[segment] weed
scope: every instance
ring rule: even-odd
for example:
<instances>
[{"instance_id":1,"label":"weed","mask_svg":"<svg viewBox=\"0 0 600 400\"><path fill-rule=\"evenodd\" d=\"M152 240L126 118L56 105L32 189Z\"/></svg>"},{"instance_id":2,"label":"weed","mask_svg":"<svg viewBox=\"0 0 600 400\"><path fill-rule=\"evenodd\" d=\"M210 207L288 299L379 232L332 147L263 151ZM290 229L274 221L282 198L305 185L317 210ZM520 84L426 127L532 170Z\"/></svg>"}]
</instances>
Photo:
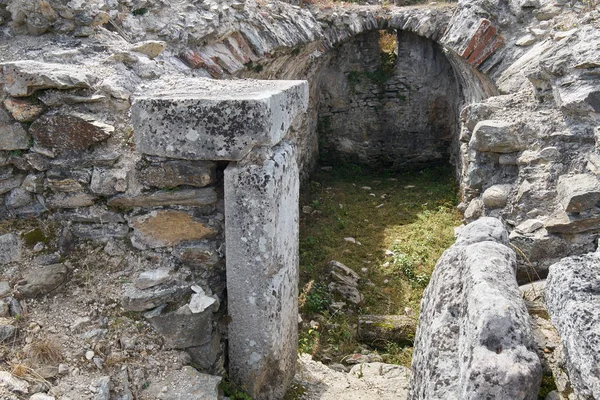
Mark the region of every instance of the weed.
<instances>
[{"instance_id":1,"label":"weed","mask_svg":"<svg viewBox=\"0 0 600 400\"><path fill-rule=\"evenodd\" d=\"M299 333L299 337L298 348L299 353L305 353L310 354L314 356L319 349L320 341L320 334L317 328L311 328L306 330Z\"/></svg>"},{"instance_id":2,"label":"weed","mask_svg":"<svg viewBox=\"0 0 600 400\"><path fill-rule=\"evenodd\" d=\"M37 363L43 364L47 364L56 363L62 360L63 356L63 351L59 344L49 339L42 339L34 341L28 345L27 352L27 356Z\"/></svg>"},{"instance_id":3,"label":"weed","mask_svg":"<svg viewBox=\"0 0 600 400\"><path fill-rule=\"evenodd\" d=\"M230 400L253 400L251 396L247 394L244 390L240 388L232 382L228 376L224 376L219 385L219 387L227 398L228 396Z\"/></svg>"},{"instance_id":4,"label":"weed","mask_svg":"<svg viewBox=\"0 0 600 400\"><path fill-rule=\"evenodd\" d=\"M339 164L331 172L318 174L301 189L301 205L310 205L319 210L317 214L302 214L300 222L300 311L306 319L318 321L321 327L316 331L306 327L300 334L300 349L310 353L316 350L315 359L326 357L338 359L362 348L356 336L357 317L361 314L404 314L407 307L416 319L421 298L437 259L454 241L454 226L461 224L461 216L454 208L458 199L452 171L438 168L415 173L394 175L384 172L370 172L359 166ZM332 315L328 310L332 299L327 287L330 260L340 261L363 277L359 288L366 300L350 312L337 312ZM391 362L410 365L411 347L388 345L388 354L383 357ZM355 237L363 246L344 241L344 237ZM394 254L386 257L386 250L391 250ZM371 190L361 189L367 185Z\"/></svg>"}]
</instances>

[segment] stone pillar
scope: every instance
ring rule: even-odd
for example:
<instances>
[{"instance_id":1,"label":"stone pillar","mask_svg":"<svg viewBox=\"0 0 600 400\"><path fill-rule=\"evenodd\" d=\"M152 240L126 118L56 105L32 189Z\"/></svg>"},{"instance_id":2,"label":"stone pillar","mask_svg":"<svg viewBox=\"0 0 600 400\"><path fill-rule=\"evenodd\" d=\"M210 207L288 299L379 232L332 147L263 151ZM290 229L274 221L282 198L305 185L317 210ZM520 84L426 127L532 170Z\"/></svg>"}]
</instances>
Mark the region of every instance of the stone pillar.
<instances>
[{"instance_id":1,"label":"stone pillar","mask_svg":"<svg viewBox=\"0 0 600 400\"><path fill-rule=\"evenodd\" d=\"M228 300L228 310L231 320L229 327L230 376L239 384L243 386L254 399L282 399L294 375L296 361L297 337L298 256L299 176L295 158L295 148L288 143L284 142L271 149L267 148L256 149L243 160L229 165L225 172L226 255Z\"/></svg>"},{"instance_id":2,"label":"stone pillar","mask_svg":"<svg viewBox=\"0 0 600 400\"><path fill-rule=\"evenodd\" d=\"M248 80L218 81L206 79L188 79L159 82L143 96L137 97L132 105L132 119L134 127L136 150L144 154L187 160L232 161L224 173L226 265L228 294L230 375L233 381L246 389L254 399L281 399L292 381L297 354L298 208L299 179L295 146L286 141L292 122L306 112L308 105L308 84L304 81L258 81Z\"/></svg>"}]
</instances>

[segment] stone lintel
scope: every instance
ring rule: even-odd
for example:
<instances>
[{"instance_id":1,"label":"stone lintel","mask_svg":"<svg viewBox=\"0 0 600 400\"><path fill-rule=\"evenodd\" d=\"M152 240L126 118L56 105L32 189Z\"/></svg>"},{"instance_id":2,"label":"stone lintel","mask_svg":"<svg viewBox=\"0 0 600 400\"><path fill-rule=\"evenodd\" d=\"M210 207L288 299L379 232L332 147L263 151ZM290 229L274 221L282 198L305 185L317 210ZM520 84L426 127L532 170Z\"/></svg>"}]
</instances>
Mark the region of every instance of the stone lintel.
<instances>
[{"instance_id":1,"label":"stone lintel","mask_svg":"<svg viewBox=\"0 0 600 400\"><path fill-rule=\"evenodd\" d=\"M295 156L295 147L284 141L273 148L255 148L249 156L240 162L230 164L225 171L225 215L228 310L231 320L228 328L230 376L235 383L245 388L253 399L281 399L291 383L294 374L297 355L297 332L298 260L299 176Z\"/></svg>"},{"instance_id":2,"label":"stone lintel","mask_svg":"<svg viewBox=\"0 0 600 400\"><path fill-rule=\"evenodd\" d=\"M198 78L164 81L133 101L132 112L136 150L144 154L191 160L241 160L256 146L272 147L283 139L296 116L306 111L308 106L308 85L306 81L215 80Z\"/></svg>"}]
</instances>

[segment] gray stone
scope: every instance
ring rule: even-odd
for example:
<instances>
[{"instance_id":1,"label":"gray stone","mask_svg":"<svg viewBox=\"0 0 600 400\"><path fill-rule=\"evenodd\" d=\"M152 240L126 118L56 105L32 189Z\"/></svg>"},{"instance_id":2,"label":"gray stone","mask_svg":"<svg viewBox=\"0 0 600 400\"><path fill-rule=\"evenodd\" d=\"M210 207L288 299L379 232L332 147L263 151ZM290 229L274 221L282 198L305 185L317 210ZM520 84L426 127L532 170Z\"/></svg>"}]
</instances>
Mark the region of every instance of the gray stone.
<instances>
[{"instance_id":1,"label":"gray stone","mask_svg":"<svg viewBox=\"0 0 600 400\"><path fill-rule=\"evenodd\" d=\"M544 227L544 225L540 220L536 219L528 219L517 226L515 229L518 233L525 234L527 234L535 232L535 231Z\"/></svg>"},{"instance_id":2,"label":"gray stone","mask_svg":"<svg viewBox=\"0 0 600 400\"><path fill-rule=\"evenodd\" d=\"M4 297L10 294L11 292L11 287L9 282L5 281L1 281L0 284L0 298Z\"/></svg>"},{"instance_id":3,"label":"gray stone","mask_svg":"<svg viewBox=\"0 0 600 400\"><path fill-rule=\"evenodd\" d=\"M569 176L564 175L559 178L557 186L557 200L562 206L565 212L580 212L593 209L600 200L600 180L597 176L589 174L578 174Z\"/></svg>"},{"instance_id":4,"label":"gray stone","mask_svg":"<svg viewBox=\"0 0 600 400\"><path fill-rule=\"evenodd\" d=\"M528 314L515 279L516 255L507 245L507 234L500 221L490 218L481 218L461 230L458 234L457 242L445 252L437 263L422 301L412 363L413 378L408 399L482 399L486 398L535 400L537 396L542 374L540 362L534 350Z\"/></svg>"},{"instance_id":5,"label":"gray stone","mask_svg":"<svg viewBox=\"0 0 600 400\"><path fill-rule=\"evenodd\" d=\"M167 268L159 268L142 272L134 282L135 287L139 289L144 289L159 285L168 281L171 277L171 270Z\"/></svg>"},{"instance_id":6,"label":"gray stone","mask_svg":"<svg viewBox=\"0 0 600 400\"><path fill-rule=\"evenodd\" d=\"M4 104L6 108L10 113L14 119L20 122L31 122L37 118L44 110L44 107L30 100L17 99L13 99L9 98L4 101Z\"/></svg>"},{"instance_id":7,"label":"gray stone","mask_svg":"<svg viewBox=\"0 0 600 400\"><path fill-rule=\"evenodd\" d=\"M484 210L484 206L483 202L480 198L476 198L471 200L464 213L465 220L469 222L477 219L483 215Z\"/></svg>"},{"instance_id":8,"label":"gray stone","mask_svg":"<svg viewBox=\"0 0 600 400\"><path fill-rule=\"evenodd\" d=\"M7 264L13 262L19 262L21 259L21 244L19 239L16 234L8 233L0 236L0 264Z\"/></svg>"},{"instance_id":9,"label":"gray stone","mask_svg":"<svg viewBox=\"0 0 600 400\"><path fill-rule=\"evenodd\" d=\"M18 208L23 207L31 203L33 199L32 194L28 191L24 189L20 188L15 188L6 196L5 203L6 207L9 208L14 209Z\"/></svg>"},{"instance_id":10,"label":"gray stone","mask_svg":"<svg viewBox=\"0 0 600 400\"><path fill-rule=\"evenodd\" d=\"M170 191L160 191L148 194L142 194L134 196L130 196L126 195L113 197L108 202L108 206L119 208L144 207L154 207L158 206L179 205L193 206L197 207L212 206L217 202L217 195L214 188L204 188L202 189L189 189Z\"/></svg>"},{"instance_id":11,"label":"gray stone","mask_svg":"<svg viewBox=\"0 0 600 400\"><path fill-rule=\"evenodd\" d=\"M135 288L135 286L131 284L124 285L124 292L122 302L123 308L129 311L142 311L149 310L162 304L180 300L191 292L189 285L175 284L164 285L142 290Z\"/></svg>"},{"instance_id":12,"label":"gray stone","mask_svg":"<svg viewBox=\"0 0 600 400\"><path fill-rule=\"evenodd\" d=\"M184 185L200 187L206 186L212 183L216 180L216 164L208 161L178 161L169 161L159 164L152 164L142 168L137 174L137 178L142 184L153 187L162 188L170 188Z\"/></svg>"},{"instance_id":13,"label":"gray stone","mask_svg":"<svg viewBox=\"0 0 600 400\"><path fill-rule=\"evenodd\" d=\"M295 371L298 316L297 304L298 260L299 179L294 148L285 142L273 149L256 149L248 159L229 165L225 171L226 259L228 299L228 311L232 321L228 325L230 373L235 382L244 386L252 397L262 399L282 397L291 383Z\"/></svg>"},{"instance_id":14,"label":"gray stone","mask_svg":"<svg viewBox=\"0 0 600 400\"><path fill-rule=\"evenodd\" d=\"M214 81L195 79L173 82L169 82L169 87L159 88L149 95L137 97L132 105L132 118L136 146L136 150L144 154L155 155L194 160L240 160L251 151L252 147L276 145L287 133L294 117L306 110L308 103L308 85L302 81L254 81L250 80L238 81Z\"/></svg>"},{"instance_id":15,"label":"gray stone","mask_svg":"<svg viewBox=\"0 0 600 400\"><path fill-rule=\"evenodd\" d=\"M362 342L378 346L384 345L390 342L399 343L408 343L412 344L416 328L416 321L412 318L401 315L360 315L358 319L357 332L359 338Z\"/></svg>"},{"instance_id":16,"label":"gray stone","mask_svg":"<svg viewBox=\"0 0 600 400\"><path fill-rule=\"evenodd\" d=\"M82 192L75 192L73 193L57 193L51 196L46 199L46 206L51 209L66 208L73 208L86 207L94 205L95 200L95 196Z\"/></svg>"},{"instance_id":17,"label":"gray stone","mask_svg":"<svg viewBox=\"0 0 600 400\"><path fill-rule=\"evenodd\" d=\"M48 89L52 88L59 89L88 88L93 84L94 78L84 67L80 66L40 62L27 60L23 61L10 62L2 64L2 76L5 82L4 89L9 95L16 97L21 97L28 96L40 89Z\"/></svg>"},{"instance_id":18,"label":"gray stone","mask_svg":"<svg viewBox=\"0 0 600 400\"><path fill-rule=\"evenodd\" d=\"M74 210L59 212L54 212L54 218L59 221L66 221L86 223L106 224L123 223L126 221L121 214L109 211L101 207L95 206L87 208L81 208Z\"/></svg>"},{"instance_id":19,"label":"gray stone","mask_svg":"<svg viewBox=\"0 0 600 400\"><path fill-rule=\"evenodd\" d=\"M123 169L94 168L90 185L90 190L95 193L107 196L126 191L127 189L127 171Z\"/></svg>"},{"instance_id":20,"label":"gray stone","mask_svg":"<svg viewBox=\"0 0 600 400\"><path fill-rule=\"evenodd\" d=\"M206 375L201 373L189 366L185 366L181 370L172 372L163 379L154 382L145 390L140 392L140 400L151 400L159 398L162 400L186 400L190 399L219 400L223 397L219 388L222 378L217 376Z\"/></svg>"},{"instance_id":21,"label":"gray stone","mask_svg":"<svg viewBox=\"0 0 600 400\"><path fill-rule=\"evenodd\" d=\"M44 180L43 176L30 174L26 176L22 183L22 188L32 193L41 193L43 190L43 180Z\"/></svg>"},{"instance_id":22,"label":"gray stone","mask_svg":"<svg viewBox=\"0 0 600 400\"><path fill-rule=\"evenodd\" d=\"M0 194L3 194L8 192L18 187L23 183L24 177L20 175L15 175L17 176L13 176L6 179L0 180Z\"/></svg>"},{"instance_id":23,"label":"gray stone","mask_svg":"<svg viewBox=\"0 0 600 400\"><path fill-rule=\"evenodd\" d=\"M24 277L24 282L15 287L16 291L25 297L32 298L47 294L57 288L67 280L68 268L63 264L54 264L46 266L32 268Z\"/></svg>"},{"instance_id":24,"label":"gray stone","mask_svg":"<svg viewBox=\"0 0 600 400\"><path fill-rule=\"evenodd\" d=\"M27 132L20 123L16 122L12 124L6 124L0 123L0 150L22 150L30 148L30 137Z\"/></svg>"},{"instance_id":25,"label":"gray stone","mask_svg":"<svg viewBox=\"0 0 600 400\"><path fill-rule=\"evenodd\" d=\"M482 196L482 200L484 205L489 208L502 208L507 205L509 195L512 190L513 186L508 184L500 184L498 185L494 185L485 190Z\"/></svg>"},{"instance_id":26,"label":"gray stone","mask_svg":"<svg viewBox=\"0 0 600 400\"><path fill-rule=\"evenodd\" d=\"M469 143L470 148L483 152L508 153L516 152L525 148L525 143L516 130L514 124L503 121L487 120L478 122L474 129L473 134Z\"/></svg>"},{"instance_id":27,"label":"gray stone","mask_svg":"<svg viewBox=\"0 0 600 400\"><path fill-rule=\"evenodd\" d=\"M185 348L186 350L191 357L193 362L200 368L204 370L210 370L219 359L222 354L221 341L221 337L216 331L209 342L202 346L192 347Z\"/></svg>"},{"instance_id":28,"label":"gray stone","mask_svg":"<svg viewBox=\"0 0 600 400\"><path fill-rule=\"evenodd\" d=\"M149 323L153 326L156 331L161 334L165 341L165 347L171 349L184 349L190 347L196 347L208 343L212 336L213 328L212 323L213 319L212 314L212 309L207 309L201 313L192 313L188 305L184 305L174 312L163 314L149 319Z\"/></svg>"},{"instance_id":29,"label":"gray stone","mask_svg":"<svg viewBox=\"0 0 600 400\"><path fill-rule=\"evenodd\" d=\"M550 267L546 285L546 302L552 322L559 332L564 350L567 371L573 388L578 398L600 398L600 372L598 368L600 361L600 354L598 350L600 343L600 337L597 330L600 325L600 253L590 253L585 255L565 258Z\"/></svg>"},{"instance_id":30,"label":"gray stone","mask_svg":"<svg viewBox=\"0 0 600 400\"><path fill-rule=\"evenodd\" d=\"M17 328L11 324L7 323L9 321L3 318L0 318L0 342L3 342L10 339L14 337L17 331Z\"/></svg>"},{"instance_id":31,"label":"gray stone","mask_svg":"<svg viewBox=\"0 0 600 400\"><path fill-rule=\"evenodd\" d=\"M104 376L99 378L95 381L94 385L97 389L96 396L95 394L94 400L110 400L110 376Z\"/></svg>"},{"instance_id":32,"label":"gray stone","mask_svg":"<svg viewBox=\"0 0 600 400\"><path fill-rule=\"evenodd\" d=\"M573 214L565 212L559 212L550 216L544 223L545 228L552 233L580 233L593 230L597 230L600 222L600 213L591 213Z\"/></svg>"},{"instance_id":33,"label":"gray stone","mask_svg":"<svg viewBox=\"0 0 600 400\"><path fill-rule=\"evenodd\" d=\"M105 242L111 238L123 238L128 236L130 229L126 224L120 224L109 223L105 224L73 224L71 228L72 234L76 237L83 239L95 240Z\"/></svg>"}]
</instances>

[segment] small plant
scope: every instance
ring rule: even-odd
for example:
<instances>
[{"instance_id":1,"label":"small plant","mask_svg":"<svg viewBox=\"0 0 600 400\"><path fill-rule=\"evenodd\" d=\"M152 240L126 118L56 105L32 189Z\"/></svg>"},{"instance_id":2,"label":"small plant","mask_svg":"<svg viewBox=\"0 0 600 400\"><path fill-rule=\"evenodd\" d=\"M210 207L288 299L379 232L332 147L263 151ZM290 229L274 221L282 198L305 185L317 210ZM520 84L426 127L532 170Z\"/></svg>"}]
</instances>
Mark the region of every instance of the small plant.
<instances>
[{"instance_id":1,"label":"small plant","mask_svg":"<svg viewBox=\"0 0 600 400\"><path fill-rule=\"evenodd\" d=\"M319 313L325 311L331 302L331 295L326 286L322 283L314 283L314 281L310 281L306 286L305 284L305 289L308 288L308 292L301 294L301 304L299 300L299 304L303 311L307 313Z\"/></svg>"},{"instance_id":2,"label":"small plant","mask_svg":"<svg viewBox=\"0 0 600 400\"><path fill-rule=\"evenodd\" d=\"M308 330L300 332L298 346L298 351L301 353L311 354L313 357L319 349L320 341L320 334L317 328L309 328Z\"/></svg>"},{"instance_id":3,"label":"small plant","mask_svg":"<svg viewBox=\"0 0 600 400\"><path fill-rule=\"evenodd\" d=\"M253 400L252 397L243 390L238 387L232 382L228 376L226 376L220 381L219 387L223 392L223 394L231 400Z\"/></svg>"},{"instance_id":4,"label":"small plant","mask_svg":"<svg viewBox=\"0 0 600 400\"><path fill-rule=\"evenodd\" d=\"M47 364L56 363L62 360L63 356L63 351L59 344L49 339L42 339L40 340L36 340L29 344L28 348L26 353L29 358L38 363L43 364Z\"/></svg>"}]
</instances>

